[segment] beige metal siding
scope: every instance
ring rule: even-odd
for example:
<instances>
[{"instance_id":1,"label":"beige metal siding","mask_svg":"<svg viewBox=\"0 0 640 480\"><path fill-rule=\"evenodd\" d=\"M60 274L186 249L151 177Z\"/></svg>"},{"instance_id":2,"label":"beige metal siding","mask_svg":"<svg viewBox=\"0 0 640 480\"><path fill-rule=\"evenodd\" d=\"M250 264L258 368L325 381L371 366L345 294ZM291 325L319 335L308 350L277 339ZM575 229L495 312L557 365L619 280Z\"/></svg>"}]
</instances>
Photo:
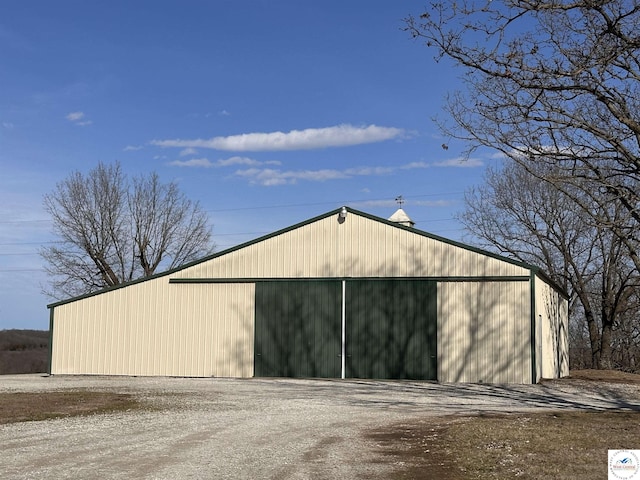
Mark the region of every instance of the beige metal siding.
<instances>
[{"instance_id":1,"label":"beige metal siding","mask_svg":"<svg viewBox=\"0 0 640 480\"><path fill-rule=\"evenodd\" d=\"M171 279L336 278L381 277L483 277L530 276L527 268L350 212L342 224L335 216L326 217L169 274L56 306L53 316L52 374L90 374L253 377L255 286L250 283L169 283ZM438 288L438 329L439 380L444 381L471 381L527 383L531 381L529 281L516 282L441 282Z\"/></svg>"},{"instance_id":2,"label":"beige metal siding","mask_svg":"<svg viewBox=\"0 0 640 480\"><path fill-rule=\"evenodd\" d=\"M172 278L250 278L273 277L385 277L426 276L510 276L529 275L529 270L511 263L386 224L354 214L349 214L343 224L338 223L337 217L328 217L286 232L175 273Z\"/></svg>"},{"instance_id":3,"label":"beige metal siding","mask_svg":"<svg viewBox=\"0 0 640 480\"><path fill-rule=\"evenodd\" d=\"M514 282L443 282L438 285L438 380L444 382L531 383L531 350L529 281Z\"/></svg>"},{"instance_id":4,"label":"beige metal siding","mask_svg":"<svg viewBox=\"0 0 640 480\"><path fill-rule=\"evenodd\" d=\"M161 277L145 282L136 284L56 307L54 311L53 345L51 371L55 374L79 374L249 377L253 376L253 354L254 284L225 284L177 285L168 283L168 277Z\"/></svg>"},{"instance_id":5,"label":"beige metal siding","mask_svg":"<svg viewBox=\"0 0 640 480\"><path fill-rule=\"evenodd\" d=\"M536 298L536 314L537 330L540 338L536 338L537 350L538 379L543 378L559 378L569 375L568 324L568 301L540 277L536 276L535 280Z\"/></svg>"}]
</instances>

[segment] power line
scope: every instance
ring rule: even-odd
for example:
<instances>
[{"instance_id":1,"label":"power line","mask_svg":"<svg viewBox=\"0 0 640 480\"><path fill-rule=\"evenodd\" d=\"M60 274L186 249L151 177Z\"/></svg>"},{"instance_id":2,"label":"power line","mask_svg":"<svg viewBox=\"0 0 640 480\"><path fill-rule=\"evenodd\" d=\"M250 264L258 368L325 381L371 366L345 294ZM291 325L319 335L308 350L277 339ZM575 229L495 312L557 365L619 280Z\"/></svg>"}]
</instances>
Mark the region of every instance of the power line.
<instances>
[{"instance_id":1,"label":"power line","mask_svg":"<svg viewBox=\"0 0 640 480\"><path fill-rule=\"evenodd\" d=\"M33 219L29 220L1 220L0 223L1 224L24 223L34 223L51 222L51 219Z\"/></svg>"},{"instance_id":2,"label":"power line","mask_svg":"<svg viewBox=\"0 0 640 480\"><path fill-rule=\"evenodd\" d=\"M56 240L58 241L54 241L32 242L18 242L4 243L0 243L0 246L13 246L32 245L39 245L50 244L61 243L65 243L65 242L61 240Z\"/></svg>"},{"instance_id":3,"label":"power line","mask_svg":"<svg viewBox=\"0 0 640 480\"><path fill-rule=\"evenodd\" d=\"M266 205L206 210L207 213L241 211L272 209L292 208L325 205L334 205L338 204L345 205L356 203L371 203L388 201L391 206L392 199L387 197L375 199L346 200L329 202L295 203ZM213 238L241 236L249 236L253 237L260 236L270 233L263 231L257 231L255 232L238 232L213 234ZM437 197L463 194L465 192L441 192L417 195L403 195L403 199L416 199L430 197ZM0 243L0 246L47 245L45 244L61 244L65 241L55 241L32 242L14 242ZM6 220L0 221L0 224L27 223L35 223L50 222L50 219L34 219L30 220ZM452 217L444 218L424 220L417 220L416 223L427 225L437 222L444 222L456 220ZM33 256L39 254L36 252L12 252L8 253L0 253L0 256ZM11 272L40 272L45 271L42 269L0 269L0 272L6 273ZM217 245L217 247L225 249L237 245L242 242L237 243ZM438 233L455 231L457 232L463 230L463 228L438 230Z\"/></svg>"},{"instance_id":4,"label":"power line","mask_svg":"<svg viewBox=\"0 0 640 480\"><path fill-rule=\"evenodd\" d=\"M390 197L367 199L349 200L331 201L308 203L300 203L280 204L253 206L204 210L208 213L219 212L225 212L253 210L291 208L326 205L347 205L353 203L359 203L380 202L387 201L391 203L395 201ZM457 195L465 193L461 191L459 192L444 192L416 195L403 195L403 199L415 199L429 197L433 197ZM16 220L0 220L0 224L25 223L38 223L51 222L51 219L18 219Z\"/></svg>"},{"instance_id":5,"label":"power line","mask_svg":"<svg viewBox=\"0 0 640 480\"><path fill-rule=\"evenodd\" d=\"M390 197L386 197L382 198L350 200L330 201L310 203L288 204L265 205L261 206L255 206L231 208L205 210L208 212L223 212L245 210L252 210L276 208L287 208L313 206L326 205L347 205L351 203L358 203L379 202L388 201L390 204L395 201ZM445 192L416 195L403 195L403 199L445 196L465 194L461 191L459 192Z\"/></svg>"},{"instance_id":6,"label":"power line","mask_svg":"<svg viewBox=\"0 0 640 480\"><path fill-rule=\"evenodd\" d=\"M46 271L42 268L37 268L39 269L0 269L0 273L9 273L7 272L15 273L20 272L18 273L27 272L44 272Z\"/></svg>"}]
</instances>

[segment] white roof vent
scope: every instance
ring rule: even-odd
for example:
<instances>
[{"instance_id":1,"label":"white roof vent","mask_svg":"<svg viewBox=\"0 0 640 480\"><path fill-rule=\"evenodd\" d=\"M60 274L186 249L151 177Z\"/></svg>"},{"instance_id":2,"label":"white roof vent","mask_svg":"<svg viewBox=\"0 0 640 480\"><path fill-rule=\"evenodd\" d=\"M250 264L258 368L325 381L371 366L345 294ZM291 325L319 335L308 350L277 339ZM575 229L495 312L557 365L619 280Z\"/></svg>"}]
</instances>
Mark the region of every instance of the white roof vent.
<instances>
[{"instance_id":1,"label":"white roof vent","mask_svg":"<svg viewBox=\"0 0 640 480\"><path fill-rule=\"evenodd\" d=\"M400 208L387 220L409 227L413 227L415 224L402 208Z\"/></svg>"}]
</instances>

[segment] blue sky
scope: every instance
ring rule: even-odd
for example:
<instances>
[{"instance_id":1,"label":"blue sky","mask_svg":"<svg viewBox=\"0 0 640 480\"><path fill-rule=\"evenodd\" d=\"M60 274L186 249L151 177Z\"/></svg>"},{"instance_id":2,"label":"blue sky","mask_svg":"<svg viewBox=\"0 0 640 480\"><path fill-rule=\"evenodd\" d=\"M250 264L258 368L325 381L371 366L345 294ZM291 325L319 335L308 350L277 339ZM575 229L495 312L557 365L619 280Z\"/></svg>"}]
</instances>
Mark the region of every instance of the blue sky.
<instances>
[{"instance_id":1,"label":"blue sky","mask_svg":"<svg viewBox=\"0 0 640 480\"><path fill-rule=\"evenodd\" d=\"M491 156L459 160L463 145L450 144L447 151L432 117L441 116L445 93L460 87L458 70L433 60L433 52L401 30L405 16L420 13L420 4L407 1L275 1L89 1L53 1L1 2L0 15L0 328L48 328L47 298L40 291L47 281L37 249L52 241L51 224L42 208L42 197L73 170L88 171L98 163L119 161L127 174L156 171L163 181L177 181L182 191L208 211L218 251L346 205L387 219L396 209L395 197L404 196L404 208L421 230L464 241L464 230L452 217L463 208L463 191L480 181Z\"/></svg>"}]
</instances>

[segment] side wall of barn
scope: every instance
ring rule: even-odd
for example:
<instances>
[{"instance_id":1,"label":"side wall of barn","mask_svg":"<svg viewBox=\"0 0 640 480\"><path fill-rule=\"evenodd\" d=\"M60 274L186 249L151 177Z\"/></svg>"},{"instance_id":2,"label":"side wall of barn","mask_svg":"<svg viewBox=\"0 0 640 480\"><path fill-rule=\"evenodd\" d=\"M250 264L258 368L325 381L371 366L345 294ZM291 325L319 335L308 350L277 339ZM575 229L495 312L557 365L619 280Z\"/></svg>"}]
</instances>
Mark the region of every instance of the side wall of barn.
<instances>
[{"instance_id":1,"label":"side wall of barn","mask_svg":"<svg viewBox=\"0 0 640 480\"><path fill-rule=\"evenodd\" d=\"M535 299L536 345L537 381L543 378L561 378L569 375L568 315L568 300L556 290L544 279L539 275L535 276Z\"/></svg>"}]
</instances>

